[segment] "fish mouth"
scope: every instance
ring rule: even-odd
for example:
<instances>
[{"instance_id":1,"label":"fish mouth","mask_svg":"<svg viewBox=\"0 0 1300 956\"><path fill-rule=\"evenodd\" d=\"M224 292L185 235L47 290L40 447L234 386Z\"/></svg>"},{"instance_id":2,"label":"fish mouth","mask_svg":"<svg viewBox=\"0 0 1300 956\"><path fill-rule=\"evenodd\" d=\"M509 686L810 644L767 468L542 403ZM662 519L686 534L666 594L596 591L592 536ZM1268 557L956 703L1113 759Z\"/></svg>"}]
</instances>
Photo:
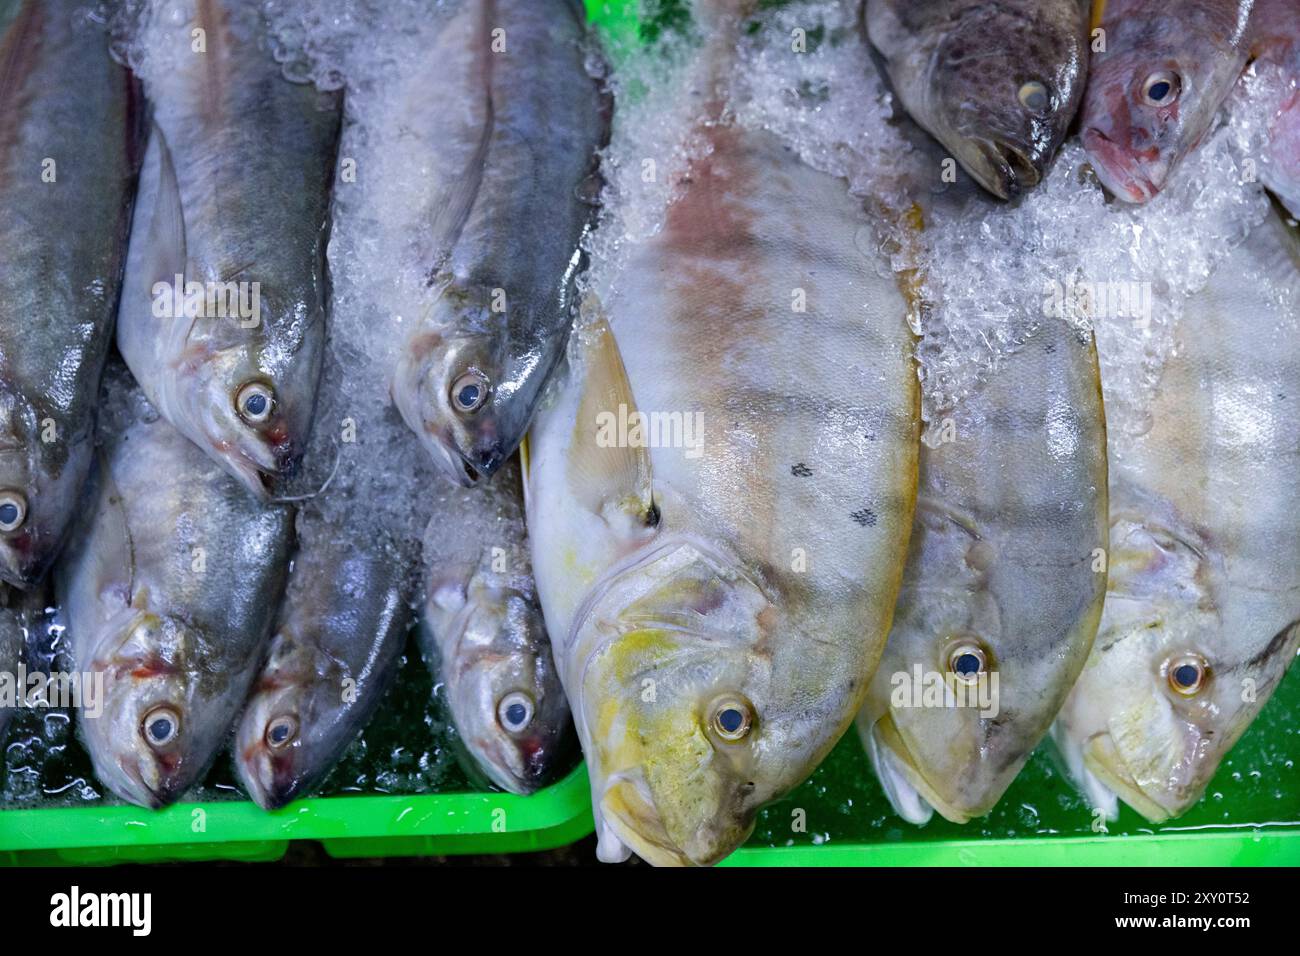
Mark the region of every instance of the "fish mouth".
<instances>
[{"instance_id":1,"label":"fish mouth","mask_svg":"<svg viewBox=\"0 0 1300 956\"><path fill-rule=\"evenodd\" d=\"M120 789L114 788L116 793L123 798L135 804L151 810L159 810L171 805L181 796L188 785L176 777L168 775L162 777L157 785L147 784L140 766L139 757L129 761L125 756L118 758L117 763L128 785Z\"/></svg>"},{"instance_id":2,"label":"fish mouth","mask_svg":"<svg viewBox=\"0 0 1300 956\"><path fill-rule=\"evenodd\" d=\"M1150 822L1161 823L1181 813L1191 801L1181 806L1166 806L1149 793L1135 780L1118 751L1109 732L1103 731L1089 738L1083 745L1083 759L1085 768L1104 786Z\"/></svg>"},{"instance_id":3,"label":"fish mouth","mask_svg":"<svg viewBox=\"0 0 1300 956\"><path fill-rule=\"evenodd\" d=\"M985 189L1004 200L1012 200L1033 189L1042 181L1042 168L1026 154L1012 145L985 139L974 140L975 155L978 161L967 168Z\"/></svg>"},{"instance_id":4,"label":"fish mouth","mask_svg":"<svg viewBox=\"0 0 1300 956\"><path fill-rule=\"evenodd\" d=\"M276 492L280 471L269 471L237 450L232 454L223 454L222 449L216 448L230 473L252 494L261 501L270 501Z\"/></svg>"},{"instance_id":5,"label":"fish mouth","mask_svg":"<svg viewBox=\"0 0 1300 956\"><path fill-rule=\"evenodd\" d=\"M611 781L606 787L600 802L601 816L619 840L645 862L657 867L709 866L719 861L730 852L730 848L720 848L706 854L693 856L677 844L669 834L643 777L624 775Z\"/></svg>"},{"instance_id":6,"label":"fish mouth","mask_svg":"<svg viewBox=\"0 0 1300 956\"><path fill-rule=\"evenodd\" d=\"M245 778L245 785L250 795L261 808L269 811L281 809L295 800L304 789L304 780L294 772L291 762L278 760L268 754L256 761L256 769Z\"/></svg>"},{"instance_id":7,"label":"fish mouth","mask_svg":"<svg viewBox=\"0 0 1300 956\"><path fill-rule=\"evenodd\" d=\"M943 818L953 823L965 824L975 817L988 812L1001 794L993 798L987 808L959 807L940 793L918 768L916 761L890 715L886 714L871 727L866 743L879 779L896 811L908 821L920 826L929 821L931 811L938 811Z\"/></svg>"},{"instance_id":8,"label":"fish mouth","mask_svg":"<svg viewBox=\"0 0 1300 956\"><path fill-rule=\"evenodd\" d=\"M43 579L52 561L46 555L33 553L31 534L27 531L0 543L0 581L22 591L31 590Z\"/></svg>"},{"instance_id":9,"label":"fish mouth","mask_svg":"<svg viewBox=\"0 0 1300 956\"><path fill-rule=\"evenodd\" d=\"M1109 192L1121 200L1133 204L1142 204L1151 200L1161 189L1163 177L1155 169L1147 170L1142 162L1096 127L1089 127L1082 135L1083 144L1098 178Z\"/></svg>"}]
</instances>

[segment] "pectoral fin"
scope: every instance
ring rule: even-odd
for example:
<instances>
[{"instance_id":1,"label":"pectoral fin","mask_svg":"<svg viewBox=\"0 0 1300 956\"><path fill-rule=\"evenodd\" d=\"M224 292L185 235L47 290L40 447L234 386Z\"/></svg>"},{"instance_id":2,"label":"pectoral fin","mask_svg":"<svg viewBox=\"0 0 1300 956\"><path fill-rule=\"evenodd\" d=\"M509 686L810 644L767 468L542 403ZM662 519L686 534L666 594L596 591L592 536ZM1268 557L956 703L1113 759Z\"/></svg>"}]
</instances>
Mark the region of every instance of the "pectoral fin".
<instances>
[{"instance_id":1,"label":"pectoral fin","mask_svg":"<svg viewBox=\"0 0 1300 956\"><path fill-rule=\"evenodd\" d=\"M619 516L647 528L658 525L659 515L653 499L651 465L648 449L631 435L626 424L635 420L636 406L615 336L607 321L602 317L580 332L581 393L570 448L567 477L575 499L586 508L610 521Z\"/></svg>"}]
</instances>

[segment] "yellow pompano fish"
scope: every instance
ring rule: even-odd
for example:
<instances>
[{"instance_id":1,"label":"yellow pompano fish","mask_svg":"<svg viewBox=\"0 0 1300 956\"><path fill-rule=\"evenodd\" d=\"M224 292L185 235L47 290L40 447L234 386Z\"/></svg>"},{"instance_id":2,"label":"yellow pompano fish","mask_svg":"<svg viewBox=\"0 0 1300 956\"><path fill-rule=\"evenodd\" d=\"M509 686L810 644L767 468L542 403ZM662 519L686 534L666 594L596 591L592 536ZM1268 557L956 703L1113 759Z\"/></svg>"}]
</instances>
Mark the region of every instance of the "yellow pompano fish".
<instances>
[{"instance_id":1,"label":"yellow pompano fish","mask_svg":"<svg viewBox=\"0 0 1300 956\"><path fill-rule=\"evenodd\" d=\"M1060 320L1051 320L945 420L936 445L921 446L920 497L907 566L892 631L858 725L879 778L897 811L911 822L926 823L932 808L958 824L991 810L1049 728L1084 663L1097 630L1105 590L1104 551L1107 541L1106 434L1095 345Z\"/></svg>"},{"instance_id":2,"label":"yellow pompano fish","mask_svg":"<svg viewBox=\"0 0 1300 956\"><path fill-rule=\"evenodd\" d=\"M737 848L751 832L757 810L801 782L839 739L860 705L889 628L915 505L920 400L904 299L886 266L859 253L853 238L871 224L843 181L813 170L772 136L720 122L700 127L708 155L691 164L662 231L632 253L607 321L599 316L574 333L568 381L539 416L530 439L526 484L535 573L557 662L589 767L601 859L618 861L632 851L654 864L711 864ZM792 289L805 293L806 313L791 310Z\"/></svg>"},{"instance_id":3,"label":"yellow pompano fish","mask_svg":"<svg viewBox=\"0 0 1300 956\"><path fill-rule=\"evenodd\" d=\"M1179 815L1199 799L1222 759L1250 724L1281 679L1300 646L1300 495L1295 478L1300 459L1300 393L1294 386L1298 350L1297 303L1300 299L1300 237L1274 214L1214 274L1208 287L1188 302L1175 352L1166 365L1150 406L1152 427L1142 435L1110 435L1110 561L1108 595L1093 652L1061 715L1056 734L1072 770L1098 806L1114 816L1118 796L1153 823ZM1110 388L1106 355L1102 355L1103 382Z\"/></svg>"}]
</instances>

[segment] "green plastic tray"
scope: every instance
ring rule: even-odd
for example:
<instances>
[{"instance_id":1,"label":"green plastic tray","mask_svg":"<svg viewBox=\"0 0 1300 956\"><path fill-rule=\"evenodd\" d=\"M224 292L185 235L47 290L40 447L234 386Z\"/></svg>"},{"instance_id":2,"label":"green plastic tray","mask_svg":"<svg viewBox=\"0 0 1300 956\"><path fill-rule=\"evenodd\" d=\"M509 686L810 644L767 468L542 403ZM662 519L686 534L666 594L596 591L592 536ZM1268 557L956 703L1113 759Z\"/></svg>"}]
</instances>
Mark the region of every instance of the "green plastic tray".
<instances>
[{"instance_id":1,"label":"green plastic tray","mask_svg":"<svg viewBox=\"0 0 1300 956\"><path fill-rule=\"evenodd\" d=\"M0 810L0 863L31 865L81 865L168 860L276 860L284 854L291 839L318 839L334 858L524 852L566 845L593 831L586 768L579 766L561 781L528 798L502 793L451 793L409 796L375 795L306 798L276 812L266 812L248 801L228 800L180 804L155 813L128 805Z\"/></svg>"},{"instance_id":2,"label":"green plastic tray","mask_svg":"<svg viewBox=\"0 0 1300 956\"><path fill-rule=\"evenodd\" d=\"M855 734L848 734L806 784L760 814L754 838L723 865L775 866L920 865L1300 865L1300 726L1300 672L1293 670L1253 726L1228 756L1203 800L1178 820L1152 827L1126 807L1105 834L1094 833L1092 812L1058 771L1050 747L1041 747L991 815L962 827L939 819L917 829L894 816L871 772ZM416 795L349 795L309 798L270 814L243 800L216 798L151 812L128 806L103 805L0 810L0 864L77 865L174 860L276 860L293 840L319 840L328 854L338 858L523 852L565 846L593 832L586 769L580 765L561 781L528 798L499 793L453 792ZM637 0L587 0L589 12L605 33L614 52L643 39ZM655 19L646 35L685 16L684 0L642 0ZM418 714L388 715L393 725L421 727ZM429 690L427 685L408 688L399 696L412 701ZM761 0L768 7L783 0Z\"/></svg>"}]
</instances>

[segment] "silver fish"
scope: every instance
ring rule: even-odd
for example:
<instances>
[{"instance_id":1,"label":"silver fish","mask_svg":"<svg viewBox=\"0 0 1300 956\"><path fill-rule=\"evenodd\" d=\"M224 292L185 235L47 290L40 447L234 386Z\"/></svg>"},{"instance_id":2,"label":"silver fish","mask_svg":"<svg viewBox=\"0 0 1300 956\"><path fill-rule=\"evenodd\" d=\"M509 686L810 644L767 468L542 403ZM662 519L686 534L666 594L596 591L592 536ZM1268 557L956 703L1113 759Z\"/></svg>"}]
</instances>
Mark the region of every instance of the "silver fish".
<instances>
[{"instance_id":1,"label":"silver fish","mask_svg":"<svg viewBox=\"0 0 1300 956\"><path fill-rule=\"evenodd\" d=\"M882 56L894 89L911 118L942 143L983 188L1002 199L1014 198L1038 185L1061 144L1082 100L1088 67L1088 0L865 0L863 18L868 39Z\"/></svg>"},{"instance_id":2,"label":"silver fish","mask_svg":"<svg viewBox=\"0 0 1300 956\"><path fill-rule=\"evenodd\" d=\"M1190 298L1177 331L1177 343L1150 402L1151 429L1140 435L1111 434L1109 584L1100 628L1092 654L1059 719L1056 735L1071 769L1097 807L1114 817L1117 796L1153 823L1177 816L1198 801L1222 760L1264 705L1300 649L1300 496L1295 479L1300 458L1300 393L1294 386L1300 351L1300 236L1274 214L1221 264L1206 289ZM1102 374L1108 400L1113 383L1102 354Z\"/></svg>"},{"instance_id":3,"label":"silver fish","mask_svg":"<svg viewBox=\"0 0 1300 956\"><path fill-rule=\"evenodd\" d=\"M662 230L632 253L606 320L594 306L571 346L569 378L537 420L527 446L526 487L534 566L551 639L586 757L602 860L620 860L632 852L655 864L712 864L746 840L759 808L801 783L845 731L860 706L889 629L912 522L919 439L919 396L904 298L887 265L863 256L853 240L872 224L843 181L808 167L775 137L719 121L695 129L708 146L688 168ZM791 315L791 289L806 292L807 314Z\"/></svg>"},{"instance_id":4,"label":"silver fish","mask_svg":"<svg viewBox=\"0 0 1300 956\"><path fill-rule=\"evenodd\" d=\"M109 57L109 40L103 26L90 20L79 0L1 0L0 5L0 580L27 589L43 577L62 544L93 459L93 432L100 377L113 334L140 143L141 104L137 82Z\"/></svg>"},{"instance_id":5,"label":"silver fish","mask_svg":"<svg viewBox=\"0 0 1300 956\"><path fill-rule=\"evenodd\" d=\"M308 437L323 356L329 202L341 116L341 97L287 81L268 51L256 6L224 0L156 0L142 27L150 53L144 81L153 115L132 231L117 341L122 355L157 411L254 493L265 497L277 478L294 470Z\"/></svg>"},{"instance_id":6,"label":"silver fish","mask_svg":"<svg viewBox=\"0 0 1300 956\"><path fill-rule=\"evenodd\" d=\"M292 534L292 510L260 503L169 424L161 419L137 422L109 441L84 522L74 534L55 581L78 671L105 676L103 711L96 716L79 713L79 729L100 781L123 799L153 809L173 802L198 780L220 749L262 661L289 560Z\"/></svg>"},{"instance_id":7,"label":"silver fish","mask_svg":"<svg viewBox=\"0 0 1300 956\"><path fill-rule=\"evenodd\" d=\"M584 16L577 0L468 0L441 32L420 69L408 80L421 91L411 115L402 118L409 135L427 144L426 157L433 168L429 222L422 263L437 300L412 327L393 375L394 402L448 479L463 486L495 472L515 450L533 417L541 391L562 353L573 315L573 285L583 261L578 244L593 219L593 206L595 154L607 137L608 109L596 79L587 73Z\"/></svg>"},{"instance_id":8,"label":"silver fish","mask_svg":"<svg viewBox=\"0 0 1300 956\"><path fill-rule=\"evenodd\" d=\"M966 398L939 425L936 444L921 446L919 503L894 624L858 726L879 778L896 811L913 823L925 823L934 809L958 824L990 811L1049 728L1084 663L1095 635L1105 592L1104 551L1107 543L1106 434L1095 346L1061 321L1049 319L1021 350L1008 357L979 391Z\"/></svg>"},{"instance_id":9,"label":"silver fish","mask_svg":"<svg viewBox=\"0 0 1300 956\"><path fill-rule=\"evenodd\" d=\"M420 636L426 660L445 686L446 699L460 739L478 771L504 790L522 794L531 793L550 780L574 752L569 708L556 671L534 583L527 546L518 467L508 464L494 481L478 488L440 490L425 538L426 595Z\"/></svg>"},{"instance_id":10,"label":"silver fish","mask_svg":"<svg viewBox=\"0 0 1300 956\"><path fill-rule=\"evenodd\" d=\"M266 663L256 681L236 731L235 750L237 768L246 790L261 807L274 810L311 791L321 782L368 721L390 687L413 615L409 600L407 560L395 543L381 539L357 541L346 529L309 505L299 515L297 550Z\"/></svg>"}]
</instances>

